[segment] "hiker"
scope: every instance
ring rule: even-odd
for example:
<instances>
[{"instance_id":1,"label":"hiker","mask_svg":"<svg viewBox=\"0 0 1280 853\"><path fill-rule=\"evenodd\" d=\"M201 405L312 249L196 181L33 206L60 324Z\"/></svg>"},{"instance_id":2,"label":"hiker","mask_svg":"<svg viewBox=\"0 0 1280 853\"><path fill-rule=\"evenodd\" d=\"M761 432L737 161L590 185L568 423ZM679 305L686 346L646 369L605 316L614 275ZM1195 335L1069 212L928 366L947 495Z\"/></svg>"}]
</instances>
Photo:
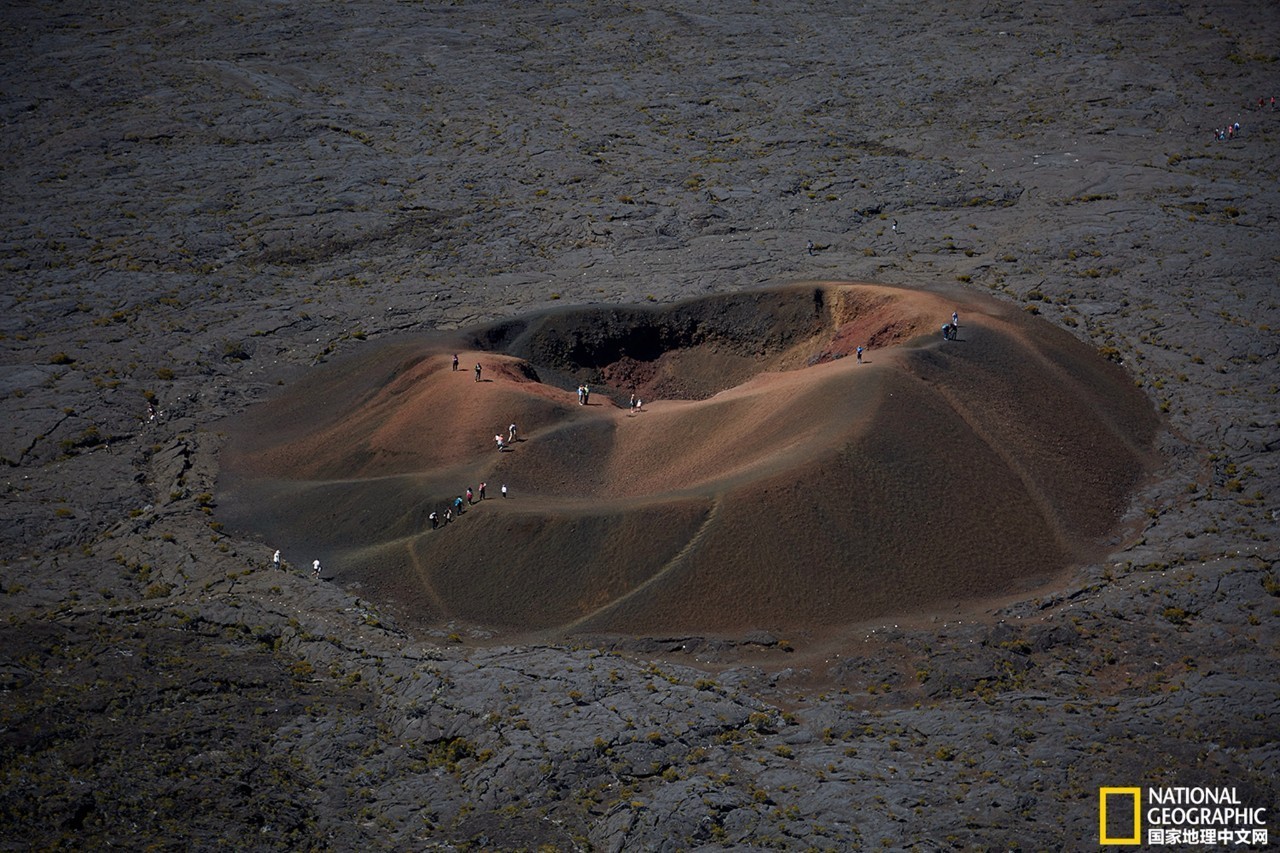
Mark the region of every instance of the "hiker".
<instances>
[{"instance_id":1,"label":"hiker","mask_svg":"<svg viewBox=\"0 0 1280 853\"><path fill-rule=\"evenodd\" d=\"M629 410L633 413L636 405L636 396L633 390L630 395L629 404Z\"/></svg>"},{"instance_id":2,"label":"hiker","mask_svg":"<svg viewBox=\"0 0 1280 853\"><path fill-rule=\"evenodd\" d=\"M321 572L321 564L319 559L315 559L313 563L313 577L319 579Z\"/></svg>"},{"instance_id":3,"label":"hiker","mask_svg":"<svg viewBox=\"0 0 1280 853\"><path fill-rule=\"evenodd\" d=\"M859 364L863 363L863 355L864 349L861 345L856 348L856 357Z\"/></svg>"},{"instance_id":4,"label":"hiker","mask_svg":"<svg viewBox=\"0 0 1280 853\"><path fill-rule=\"evenodd\" d=\"M508 436L508 444L514 444L516 440L517 430L516 424L513 423L509 425Z\"/></svg>"},{"instance_id":5,"label":"hiker","mask_svg":"<svg viewBox=\"0 0 1280 853\"><path fill-rule=\"evenodd\" d=\"M457 372L459 367L459 356L455 353L452 357L452 368L453 372Z\"/></svg>"},{"instance_id":6,"label":"hiker","mask_svg":"<svg viewBox=\"0 0 1280 853\"><path fill-rule=\"evenodd\" d=\"M508 494L508 489L506 484L502 484L500 491L501 497L505 499Z\"/></svg>"},{"instance_id":7,"label":"hiker","mask_svg":"<svg viewBox=\"0 0 1280 853\"><path fill-rule=\"evenodd\" d=\"M497 445L498 452L502 452L506 449L506 445L505 440L502 435L496 433L494 437Z\"/></svg>"},{"instance_id":8,"label":"hiker","mask_svg":"<svg viewBox=\"0 0 1280 853\"><path fill-rule=\"evenodd\" d=\"M589 385L583 384L583 395L582 399L583 405L589 405L589 401L590 391Z\"/></svg>"},{"instance_id":9,"label":"hiker","mask_svg":"<svg viewBox=\"0 0 1280 853\"><path fill-rule=\"evenodd\" d=\"M813 256L815 253L815 245L811 239L807 243L807 251L810 256Z\"/></svg>"},{"instance_id":10,"label":"hiker","mask_svg":"<svg viewBox=\"0 0 1280 853\"><path fill-rule=\"evenodd\" d=\"M478 489L478 496L481 501L485 500L486 496L486 482L480 482Z\"/></svg>"},{"instance_id":11,"label":"hiker","mask_svg":"<svg viewBox=\"0 0 1280 853\"><path fill-rule=\"evenodd\" d=\"M468 506L473 505L474 501L474 495L473 491L471 487L467 487L465 494L466 502Z\"/></svg>"},{"instance_id":12,"label":"hiker","mask_svg":"<svg viewBox=\"0 0 1280 853\"><path fill-rule=\"evenodd\" d=\"M278 569L281 567L281 552L278 548L274 553L273 558L273 568Z\"/></svg>"},{"instance_id":13,"label":"hiker","mask_svg":"<svg viewBox=\"0 0 1280 853\"><path fill-rule=\"evenodd\" d=\"M579 405L585 405L585 386L580 384L577 389L577 393Z\"/></svg>"},{"instance_id":14,"label":"hiker","mask_svg":"<svg viewBox=\"0 0 1280 853\"><path fill-rule=\"evenodd\" d=\"M458 496L454 502L455 515L460 516L464 511L464 504L462 496Z\"/></svg>"},{"instance_id":15,"label":"hiker","mask_svg":"<svg viewBox=\"0 0 1280 853\"><path fill-rule=\"evenodd\" d=\"M439 520L438 515L436 511L432 511L429 515L429 519L433 530L437 529L439 524Z\"/></svg>"},{"instance_id":16,"label":"hiker","mask_svg":"<svg viewBox=\"0 0 1280 853\"><path fill-rule=\"evenodd\" d=\"M894 219L891 228L893 233L897 235L898 229L898 220Z\"/></svg>"},{"instance_id":17,"label":"hiker","mask_svg":"<svg viewBox=\"0 0 1280 853\"><path fill-rule=\"evenodd\" d=\"M477 362L474 369L475 382L480 382L481 380L482 368L481 364Z\"/></svg>"},{"instance_id":18,"label":"hiker","mask_svg":"<svg viewBox=\"0 0 1280 853\"><path fill-rule=\"evenodd\" d=\"M444 517L444 522L447 526L453 519L453 514L451 509L447 508Z\"/></svg>"},{"instance_id":19,"label":"hiker","mask_svg":"<svg viewBox=\"0 0 1280 853\"><path fill-rule=\"evenodd\" d=\"M956 327L959 325L958 318L958 312L953 311L952 320L952 325Z\"/></svg>"}]
</instances>

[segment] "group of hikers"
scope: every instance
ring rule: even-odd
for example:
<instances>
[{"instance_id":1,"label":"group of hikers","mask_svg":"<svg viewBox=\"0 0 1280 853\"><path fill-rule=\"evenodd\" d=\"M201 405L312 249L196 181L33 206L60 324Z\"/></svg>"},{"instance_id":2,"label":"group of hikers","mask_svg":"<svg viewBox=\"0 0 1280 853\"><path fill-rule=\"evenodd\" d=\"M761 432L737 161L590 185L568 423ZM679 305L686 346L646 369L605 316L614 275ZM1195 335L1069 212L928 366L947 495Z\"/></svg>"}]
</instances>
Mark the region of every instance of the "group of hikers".
<instances>
[{"instance_id":1,"label":"group of hikers","mask_svg":"<svg viewBox=\"0 0 1280 853\"><path fill-rule=\"evenodd\" d=\"M438 529L442 524L446 525L452 522L466 512L466 508L486 499L487 495L487 482L481 482L475 491L469 485L463 494L456 497L450 506L445 509L443 515L433 510L428 516L432 529ZM508 495L508 486L504 483L500 488L500 496L505 499Z\"/></svg>"},{"instance_id":2,"label":"group of hikers","mask_svg":"<svg viewBox=\"0 0 1280 853\"><path fill-rule=\"evenodd\" d=\"M942 326L942 335L944 340L957 340L959 323L958 316L958 312L953 312L951 322L947 323Z\"/></svg>"},{"instance_id":3,"label":"group of hikers","mask_svg":"<svg viewBox=\"0 0 1280 853\"><path fill-rule=\"evenodd\" d=\"M1238 119L1233 122L1229 120L1223 127L1214 127L1214 139L1220 141L1237 139L1241 134L1241 125ZM1259 112L1267 109L1268 101L1266 97L1260 96L1257 102L1256 108ZM1280 110L1275 96L1271 96L1269 100L1269 107L1272 112Z\"/></svg>"},{"instance_id":4,"label":"group of hikers","mask_svg":"<svg viewBox=\"0 0 1280 853\"><path fill-rule=\"evenodd\" d=\"M1234 139L1239 136L1241 127L1238 120L1233 123L1229 123L1224 127L1214 129L1215 140L1221 141Z\"/></svg>"},{"instance_id":5,"label":"group of hikers","mask_svg":"<svg viewBox=\"0 0 1280 853\"><path fill-rule=\"evenodd\" d=\"M474 491L469 485L462 495L457 496L441 513L435 510L429 513L428 518L433 530L451 523L466 512L466 508L487 498L487 483L482 481ZM500 433L493 435L498 452L508 451L517 440L518 431L516 423L510 423L505 436ZM476 382L481 381L483 368L481 363L477 362L474 368L474 378ZM458 371L460 360L459 355L455 353L452 357L452 371ZM508 487L504 483L500 488L500 496L505 499L508 495Z\"/></svg>"},{"instance_id":6,"label":"group of hikers","mask_svg":"<svg viewBox=\"0 0 1280 853\"><path fill-rule=\"evenodd\" d=\"M494 438L499 452L503 452L516 442L517 431L516 424L513 423L509 425L508 434L505 438L500 434L495 434Z\"/></svg>"},{"instance_id":7,"label":"group of hikers","mask_svg":"<svg viewBox=\"0 0 1280 853\"><path fill-rule=\"evenodd\" d=\"M275 549L272 560L273 566L277 570L283 567L282 553L280 549ZM311 576L316 579L319 579L321 575L321 563L319 559L313 560Z\"/></svg>"},{"instance_id":8,"label":"group of hikers","mask_svg":"<svg viewBox=\"0 0 1280 853\"><path fill-rule=\"evenodd\" d=\"M481 382L482 372L482 366L478 361L474 367L474 382ZM458 354L454 353L452 357L452 368L453 372L458 372L460 360Z\"/></svg>"}]
</instances>

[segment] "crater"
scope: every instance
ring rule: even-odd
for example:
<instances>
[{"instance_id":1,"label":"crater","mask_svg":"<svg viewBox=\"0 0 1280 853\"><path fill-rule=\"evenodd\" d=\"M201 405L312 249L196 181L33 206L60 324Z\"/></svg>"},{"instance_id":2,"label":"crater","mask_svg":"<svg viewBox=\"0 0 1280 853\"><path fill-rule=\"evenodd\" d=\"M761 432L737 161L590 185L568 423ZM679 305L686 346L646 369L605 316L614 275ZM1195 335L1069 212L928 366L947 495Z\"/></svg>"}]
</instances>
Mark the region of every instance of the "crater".
<instances>
[{"instance_id":1,"label":"crater","mask_svg":"<svg viewBox=\"0 0 1280 853\"><path fill-rule=\"evenodd\" d=\"M715 296L668 306L601 306L560 309L451 334L431 334L370 346L323 367L231 424L218 487L221 520L279 546L300 566L321 558L329 577L428 623L462 621L513 634L740 634L745 631L815 629L948 608L958 603L1027 593L1115 547L1132 489L1149 473L1160 419L1123 370L1065 332L1008 305L975 294L847 283L818 283ZM483 482L488 496L436 530L428 519ZM494 439L515 423L518 439L500 452ZM959 311L958 337L944 341L940 329Z\"/></svg>"}]
</instances>

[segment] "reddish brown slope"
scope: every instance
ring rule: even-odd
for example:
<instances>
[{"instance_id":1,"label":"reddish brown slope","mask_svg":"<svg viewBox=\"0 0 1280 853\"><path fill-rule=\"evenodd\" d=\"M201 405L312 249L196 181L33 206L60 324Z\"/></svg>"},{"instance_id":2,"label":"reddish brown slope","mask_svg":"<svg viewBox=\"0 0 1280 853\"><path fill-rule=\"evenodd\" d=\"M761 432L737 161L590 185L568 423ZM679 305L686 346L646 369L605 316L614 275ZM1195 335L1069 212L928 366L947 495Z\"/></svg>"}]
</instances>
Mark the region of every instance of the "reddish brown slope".
<instances>
[{"instance_id":1,"label":"reddish brown slope","mask_svg":"<svg viewBox=\"0 0 1280 853\"><path fill-rule=\"evenodd\" d=\"M537 383L529 367L511 356L466 351L455 374L447 348L400 345L337 368L252 415L251 437L233 441L226 457L224 511L231 522L327 553L338 576L413 605L426 618L451 617L510 628L648 633L675 630L733 632L756 626L828 625L1007 593L1044 579L1083 556L1113 527L1135 480L1142 475L1156 420L1122 372L1073 339L998 303L972 300L962 305L962 340L944 343L934 331L956 305L931 294L885 288L826 286L813 301L825 326L757 359L761 372L742 384L699 401L651 400L637 415L598 394L583 408L572 391ZM445 529L430 531L425 515L485 480L492 496ZM865 365L843 355L875 336L910 341L904 348L870 350ZM524 438L509 453L496 453L492 436L514 420ZM698 346L663 355L653 377L698 359ZM484 381L476 384L468 366L485 364ZM511 499L494 499L501 482L512 487ZM314 429L297 427L310 414Z\"/></svg>"}]
</instances>

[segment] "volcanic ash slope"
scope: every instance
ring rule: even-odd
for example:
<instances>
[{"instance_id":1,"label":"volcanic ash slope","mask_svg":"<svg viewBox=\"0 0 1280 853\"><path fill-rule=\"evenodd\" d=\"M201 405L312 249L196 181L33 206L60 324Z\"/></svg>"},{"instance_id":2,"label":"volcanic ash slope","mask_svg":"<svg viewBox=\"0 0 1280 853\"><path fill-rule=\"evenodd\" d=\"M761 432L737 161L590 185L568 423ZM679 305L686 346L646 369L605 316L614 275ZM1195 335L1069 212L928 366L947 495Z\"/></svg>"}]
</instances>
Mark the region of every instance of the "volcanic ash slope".
<instances>
[{"instance_id":1,"label":"volcanic ash slope","mask_svg":"<svg viewBox=\"0 0 1280 853\"><path fill-rule=\"evenodd\" d=\"M450 367L457 342L434 339L378 346L316 373L236 424L223 459L221 510L224 520L303 553L322 555L336 578L406 606L425 620L459 619L505 629L633 633L680 631L734 633L756 627L828 626L1027 590L1105 548L1128 504L1129 491L1148 471L1159 420L1122 370L1064 332L1002 304L966 293L941 294L866 285L820 284L725 296L660 308L580 309L535 317L469 335L458 372ZM489 495L448 526L432 531L428 516L483 480ZM962 313L959 340L943 341L939 329L956 308ZM515 422L522 440L498 453L494 437ZM577 404L580 381L596 386L587 407ZM628 409L631 388L644 400L643 412ZM862 365L852 356L856 345L871 343Z\"/></svg>"}]
</instances>

